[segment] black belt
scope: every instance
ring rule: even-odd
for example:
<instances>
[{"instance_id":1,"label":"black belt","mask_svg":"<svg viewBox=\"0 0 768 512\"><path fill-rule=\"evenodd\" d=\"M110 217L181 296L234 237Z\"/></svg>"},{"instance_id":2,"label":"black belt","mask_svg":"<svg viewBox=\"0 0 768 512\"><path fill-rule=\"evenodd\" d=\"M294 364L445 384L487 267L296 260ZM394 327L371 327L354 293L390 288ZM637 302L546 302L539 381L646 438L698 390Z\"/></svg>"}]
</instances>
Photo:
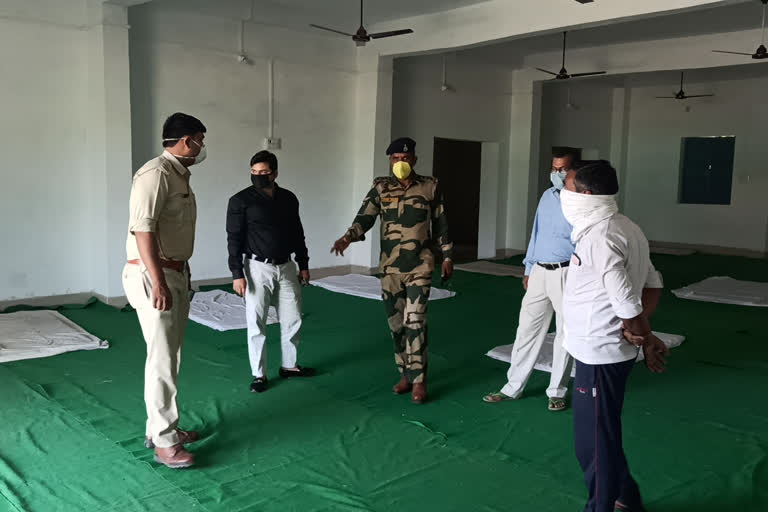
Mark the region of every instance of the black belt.
<instances>
[{"instance_id":1,"label":"black belt","mask_svg":"<svg viewBox=\"0 0 768 512\"><path fill-rule=\"evenodd\" d=\"M568 267L570 265L570 261L564 261L566 262L556 263L537 263L539 266L547 270L556 270L562 268Z\"/></svg>"},{"instance_id":2,"label":"black belt","mask_svg":"<svg viewBox=\"0 0 768 512\"><path fill-rule=\"evenodd\" d=\"M277 265L282 265L290 261L290 257L280 258L267 258L259 256L252 254L246 254L246 258L268 264Z\"/></svg>"}]
</instances>

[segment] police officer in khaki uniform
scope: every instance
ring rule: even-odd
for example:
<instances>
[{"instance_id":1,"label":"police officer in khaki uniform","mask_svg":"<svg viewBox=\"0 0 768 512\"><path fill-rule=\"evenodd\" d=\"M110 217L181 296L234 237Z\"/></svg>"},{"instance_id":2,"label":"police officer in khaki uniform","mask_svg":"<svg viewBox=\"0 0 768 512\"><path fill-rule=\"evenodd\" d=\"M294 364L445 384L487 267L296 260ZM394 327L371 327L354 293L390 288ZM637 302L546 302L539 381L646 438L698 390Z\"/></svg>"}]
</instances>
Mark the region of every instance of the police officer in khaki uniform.
<instances>
[{"instance_id":1,"label":"police officer in khaki uniform","mask_svg":"<svg viewBox=\"0 0 768 512\"><path fill-rule=\"evenodd\" d=\"M412 393L412 402L420 404L427 400L426 384L427 362L427 305L435 262L435 252L439 251L443 256L442 272L443 278L450 278L453 271L451 257L453 246L448 235L448 225L443 198L436 177L417 175L413 170L416 163L415 142L409 138L400 138L392 142L387 150L393 176L376 178L351 226L343 237L336 241L331 251L342 255L351 242L364 240L364 234L374 226L377 217L381 216L381 249L380 266L383 299L395 348L395 359L402 379L392 388L395 394Z\"/></svg>"},{"instance_id":2,"label":"police officer in khaki uniform","mask_svg":"<svg viewBox=\"0 0 768 512\"><path fill-rule=\"evenodd\" d=\"M189 310L190 275L188 261L193 253L196 212L195 196L190 187L190 166L202 162L206 154L203 140L206 128L197 118L181 113L175 113L166 120L163 127L163 154L147 163L135 173L130 196L130 221L126 245L127 261L123 271L123 286L129 302L136 310L147 347L144 395L147 413L146 446L155 450L155 461L172 468L188 467L194 465L194 458L182 445L199 439L198 432L178 430L177 381L181 352Z\"/></svg>"}]
</instances>

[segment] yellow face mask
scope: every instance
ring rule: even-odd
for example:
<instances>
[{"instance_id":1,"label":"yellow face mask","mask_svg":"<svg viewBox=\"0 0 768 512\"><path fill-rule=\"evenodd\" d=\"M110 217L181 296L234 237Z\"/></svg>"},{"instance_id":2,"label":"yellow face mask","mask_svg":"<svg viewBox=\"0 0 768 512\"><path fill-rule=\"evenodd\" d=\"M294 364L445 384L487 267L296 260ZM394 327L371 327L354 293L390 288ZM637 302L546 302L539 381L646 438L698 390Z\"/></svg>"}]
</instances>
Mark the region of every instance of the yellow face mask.
<instances>
[{"instance_id":1,"label":"yellow face mask","mask_svg":"<svg viewBox=\"0 0 768 512\"><path fill-rule=\"evenodd\" d=\"M411 175L412 169L409 163L404 161L399 161L392 165L394 166L392 168L393 173L398 179L403 180L407 179Z\"/></svg>"}]
</instances>

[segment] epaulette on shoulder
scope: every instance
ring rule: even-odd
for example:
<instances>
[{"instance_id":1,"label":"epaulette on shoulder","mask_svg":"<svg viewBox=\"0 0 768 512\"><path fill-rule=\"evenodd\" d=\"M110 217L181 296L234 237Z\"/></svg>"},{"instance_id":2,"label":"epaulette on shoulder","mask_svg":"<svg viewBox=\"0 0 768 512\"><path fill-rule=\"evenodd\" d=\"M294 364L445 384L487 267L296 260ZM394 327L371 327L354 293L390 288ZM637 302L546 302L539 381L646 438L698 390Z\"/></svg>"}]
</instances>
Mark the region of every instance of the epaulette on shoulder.
<instances>
[{"instance_id":1,"label":"epaulette on shoulder","mask_svg":"<svg viewBox=\"0 0 768 512\"><path fill-rule=\"evenodd\" d=\"M385 184L390 182L390 177L385 176L383 177L376 177L373 182L373 186L375 187L380 185Z\"/></svg>"},{"instance_id":2,"label":"epaulette on shoulder","mask_svg":"<svg viewBox=\"0 0 768 512\"><path fill-rule=\"evenodd\" d=\"M165 175L169 175L169 169L166 168L159 159L153 159L136 171L135 178L141 176L151 172L158 172Z\"/></svg>"}]
</instances>

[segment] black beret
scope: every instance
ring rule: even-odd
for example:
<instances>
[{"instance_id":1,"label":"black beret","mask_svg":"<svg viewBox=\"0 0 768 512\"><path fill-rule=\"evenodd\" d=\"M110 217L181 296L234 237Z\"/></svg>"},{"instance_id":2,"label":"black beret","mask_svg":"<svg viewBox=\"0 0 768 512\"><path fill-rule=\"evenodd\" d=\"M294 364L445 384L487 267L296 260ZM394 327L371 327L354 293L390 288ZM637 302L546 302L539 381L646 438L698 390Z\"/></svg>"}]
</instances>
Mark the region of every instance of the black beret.
<instances>
[{"instance_id":1,"label":"black beret","mask_svg":"<svg viewBox=\"0 0 768 512\"><path fill-rule=\"evenodd\" d=\"M392 141L386 151L386 154L389 155L396 153L415 153L415 149L416 143L413 139L407 137L403 137Z\"/></svg>"}]
</instances>

